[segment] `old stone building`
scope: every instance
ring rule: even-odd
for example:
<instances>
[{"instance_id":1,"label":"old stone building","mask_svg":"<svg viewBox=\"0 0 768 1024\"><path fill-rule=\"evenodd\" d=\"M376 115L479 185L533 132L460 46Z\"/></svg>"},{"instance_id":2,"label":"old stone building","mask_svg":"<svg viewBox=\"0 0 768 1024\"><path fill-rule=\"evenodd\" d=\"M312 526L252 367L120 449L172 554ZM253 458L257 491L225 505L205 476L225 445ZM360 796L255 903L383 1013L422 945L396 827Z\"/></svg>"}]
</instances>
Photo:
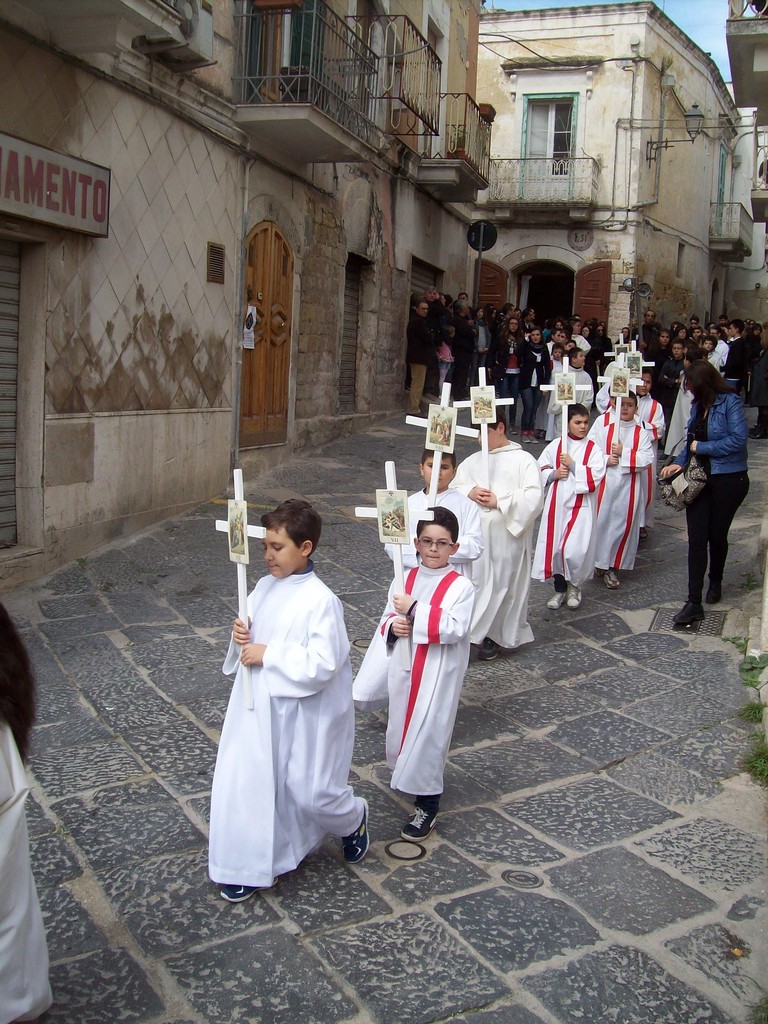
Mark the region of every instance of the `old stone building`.
<instances>
[{"instance_id":1,"label":"old stone building","mask_svg":"<svg viewBox=\"0 0 768 1024\"><path fill-rule=\"evenodd\" d=\"M606 320L613 338L632 315L652 304L665 323L682 314L716 315L727 307L728 269L750 256L754 243L754 224L740 156L734 159L743 128L738 109L713 61L652 2L634 2L509 13L494 10L481 16L478 95L496 108L489 187L480 197L479 215L494 222L500 237L484 269L484 294L506 293L513 302L534 306L541 318L572 309Z\"/></svg>"},{"instance_id":2,"label":"old stone building","mask_svg":"<svg viewBox=\"0 0 768 1024\"><path fill-rule=\"evenodd\" d=\"M479 0L412 0L392 12L379 0L269 2L248 0L0 0L0 587L33 576L166 514L225 489L235 460L255 468L370 422L374 415L402 407L406 323L410 291L433 281L453 292L466 285L468 265L465 237L477 191L487 185L491 124L474 102ZM254 334L243 334L250 306Z\"/></svg>"}]
</instances>

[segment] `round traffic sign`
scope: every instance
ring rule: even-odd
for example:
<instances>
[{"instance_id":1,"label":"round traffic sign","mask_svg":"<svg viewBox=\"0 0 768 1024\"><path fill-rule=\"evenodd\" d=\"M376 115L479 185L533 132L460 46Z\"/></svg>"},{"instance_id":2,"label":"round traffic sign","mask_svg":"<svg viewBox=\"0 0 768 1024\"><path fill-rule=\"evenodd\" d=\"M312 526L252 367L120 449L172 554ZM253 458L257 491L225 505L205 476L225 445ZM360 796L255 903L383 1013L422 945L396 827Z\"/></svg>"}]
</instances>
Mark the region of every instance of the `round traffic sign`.
<instances>
[{"instance_id":1,"label":"round traffic sign","mask_svg":"<svg viewBox=\"0 0 768 1024\"><path fill-rule=\"evenodd\" d=\"M492 248L495 244L497 240L497 231L494 225L488 221L481 220L472 223L468 229L467 234L467 241L470 247L479 252L483 252Z\"/></svg>"}]
</instances>

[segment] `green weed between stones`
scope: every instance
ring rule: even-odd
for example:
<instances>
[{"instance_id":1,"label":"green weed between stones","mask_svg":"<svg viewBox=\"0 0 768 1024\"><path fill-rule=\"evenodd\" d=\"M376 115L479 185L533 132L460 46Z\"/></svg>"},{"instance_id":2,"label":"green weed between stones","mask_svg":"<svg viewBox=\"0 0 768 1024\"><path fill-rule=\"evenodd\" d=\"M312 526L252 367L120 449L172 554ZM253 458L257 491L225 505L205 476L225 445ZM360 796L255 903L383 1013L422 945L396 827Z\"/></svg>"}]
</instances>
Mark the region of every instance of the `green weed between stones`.
<instances>
[{"instance_id":1,"label":"green weed between stones","mask_svg":"<svg viewBox=\"0 0 768 1024\"><path fill-rule=\"evenodd\" d=\"M768 994L757 1004L751 1008L750 1019L750 1024L768 1024Z\"/></svg>"},{"instance_id":2,"label":"green weed between stones","mask_svg":"<svg viewBox=\"0 0 768 1024\"><path fill-rule=\"evenodd\" d=\"M744 759L743 766L746 771L750 773L755 780L763 785L768 785L768 742L762 733L755 733L750 737L752 748Z\"/></svg>"},{"instance_id":3,"label":"green weed between stones","mask_svg":"<svg viewBox=\"0 0 768 1024\"><path fill-rule=\"evenodd\" d=\"M745 721L750 723L757 724L761 723L763 719L764 709L762 703L754 701L750 701L740 709L738 713L740 718Z\"/></svg>"},{"instance_id":4,"label":"green weed between stones","mask_svg":"<svg viewBox=\"0 0 768 1024\"><path fill-rule=\"evenodd\" d=\"M743 683L756 691L761 685L761 677L768 664L768 654L754 655L746 655L747 641L744 637L724 637L725 641L731 643L745 656L739 665L739 672ZM756 732L750 737L751 749L744 758L743 767L759 784L768 785L768 742L762 732ZM739 710L739 716L745 721L758 724L763 720L764 709L757 693L753 693L755 697ZM755 1017L753 1024L768 1024L768 1004L767 1002L760 1017Z\"/></svg>"}]
</instances>

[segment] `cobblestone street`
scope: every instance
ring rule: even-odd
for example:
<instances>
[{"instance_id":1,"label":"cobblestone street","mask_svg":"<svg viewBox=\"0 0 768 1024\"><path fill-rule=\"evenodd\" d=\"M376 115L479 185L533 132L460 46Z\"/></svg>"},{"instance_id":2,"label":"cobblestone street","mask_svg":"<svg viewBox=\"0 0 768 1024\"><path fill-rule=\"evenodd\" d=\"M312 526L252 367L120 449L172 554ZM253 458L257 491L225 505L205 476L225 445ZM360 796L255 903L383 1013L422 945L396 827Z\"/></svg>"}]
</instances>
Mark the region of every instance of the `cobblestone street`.
<instances>
[{"instance_id":1,"label":"cobblestone street","mask_svg":"<svg viewBox=\"0 0 768 1024\"><path fill-rule=\"evenodd\" d=\"M271 890L238 907L224 903L207 877L207 814L216 747L231 683L220 671L237 605L236 575L213 521L224 514L222 497L2 596L30 648L38 676L39 712L30 767L34 788L28 807L34 868L48 931L55 1002L45 1024L229 1024L238 1020L267 1024L416 1024L451 1020L467 1024L745 1024L766 983L765 793L739 770L752 728L736 715L748 698L737 669L741 654L724 636L747 636L750 603L758 593L757 537L768 494L768 446L750 441L752 489L734 525L722 604L710 611L698 635L671 631L671 615L685 600L687 550L684 516L658 505L656 524L618 592L591 581L578 611L547 611L548 586L532 583L529 614L536 642L491 663L470 662L450 756L443 807L424 859L408 863L390 857L384 847L398 837L408 804L390 789L384 757L384 715L358 713L353 781L370 805L371 851L365 863L351 869L333 842ZM400 487L416 489L419 440L397 418L244 483L252 520L287 496L306 496L325 520L315 567L344 603L356 669L383 607L391 571L372 523L354 519L355 505L371 505L387 459L396 459ZM263 572L257 550L249 578ZM474 449L461 439L458 459Z\"/></svg>"}]
</instances>

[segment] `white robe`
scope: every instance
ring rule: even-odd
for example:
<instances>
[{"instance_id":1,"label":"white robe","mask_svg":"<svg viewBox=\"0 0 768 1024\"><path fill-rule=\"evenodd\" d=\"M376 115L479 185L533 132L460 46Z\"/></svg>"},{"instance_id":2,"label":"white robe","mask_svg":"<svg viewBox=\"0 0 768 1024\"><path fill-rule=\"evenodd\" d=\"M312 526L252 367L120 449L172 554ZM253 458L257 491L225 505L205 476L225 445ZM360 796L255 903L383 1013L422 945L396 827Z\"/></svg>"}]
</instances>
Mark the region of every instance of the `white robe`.
<instances>
[{"instance_id":1,"label":"white robe","mask_svg":"<svg viewBox=\"0 0 768 1024\"><path fill-rule=\"evenodd\" d=\"M450 566L462 575L472 580L472 566L483 550L484 544L480 510L477 504L457 491L448 489L437 494L435 506L449 508L456 516L459 523L458 551L448 559ZM354 681L353 692L355 707L360 710L374 710L385 706L388 698L388 673L389 661L380 630L376 629ZM411 533L416 531L416 513L428 508L428 494L422 490L408 496ZM419 565L420 560L413 542L402 546L404 568L409 569ZM385 544L385 551L392 559L395 545Z\"/></svg>"},{"instance_id":2,"label":"white robe","mask_svg":"<svg viewBox=\"0 0 768 1024\"><path fill-rule=\"evenodd\" d=\"M527 621L528 596L530 581L533 530L536 519L543 505L543 492L538 467L534 458L517 443L509 442L504 446L490 451L490 489L496 496L498 508L480 511L485 544L484 551L475 564L474 581L477 589L470 641L477 644L487 637L504 647L514 648L533 640L533 633ZM482 452L476 452L461 463L451 487L467 495L475 486L485 487Z\"/></svg>"},{"instance_id":3,"label":"white robe","mask_svg":"<svg viewBox=\"0 0 768 1024\"><path fill-rule=\"evenodd\" d=\"M654 523L654 503L656 491L656 480L658 473L658 441L665 431L665 423L663 409L660 403L649 394L642 396L638 396L638 416L643 425L648 432L652 442L653 462L643 473L643 497L644 501L640 524L641 527L652 527Z\"/></svg>"},{"instance_id":4,"label":"white robe","mask_svg":"<svg viewBox=\"0 0 768 1024\"><path fill-rule=\"evenodd\" d=\"M666 434L664 451L666 455L679 455L683 448L685 439L687 435L687 427L690 417L693 400L692 393L682 385L678 390L674 408Z\"/></svg>"},{"instance_id":5,"label":"white robe","mask_svg":"<svg viewBox=\"0 0 768 1024\"><path fill-rule=\"evenodd\" d=\"M42 917L30 864L29 845L24 806L29 790L26 774L10 728L5 722L0 721L0 1023L4 1024L19 1019L35 1019L50 1007L52 999L48 976L49 959Z\"/></svg>"},{"instance_id":6,"label":"white robe","mask_svg":"<svg viewBox=\"0 0 768 1024\"><path fill-rule=\"evenodd\" d=\"M575 394L576 403L583 404L590 411L594 398L594 386L590 375L583 369L568 371L573 373L577 387ZM556 401L556 394L554 390L549 393L548 412L552 423L547 430L546 439L550 441L562 436L562 405Z\"/></svg>"},{"instance_id":7,"label":"white robe","mask_svg":"<svg viewBox=\"0 0 768 1024\"><path fill-rule=\"evenodd\" d=\"M532 578L546 580L557 574L563 575L567 581L578 587L593 574L595 560L597 501L598 488L605 475L606 459L596 443L586 438L579 440L569 437L567 451L574 461L566 480L553 480L551 476L560 463L562 448L561 438L552 442L544 449L538 461L543 487L548 487L534 557Z\"/></svg>"},{"instance_id":8,"label":"white robe","mask_svg":"<svg viewBox=\"0 0 768 1024\"><path fill-rule=\"evenodd\" d=\"M469 658L469 635L475 591L471 583L450 567L432 569L423 566L409 570L406 579L406 592L417 599L410 646L406 637L387 644L391 624L396 615L393 604L394 582L390 588L388 601L379 629L389 652L389 717L386 741L387 764L393 770L391 788L414 795L437 795L443 792L443 773L455 721L459 698Z\"/></svg>"},{"instance_id":9,"label":"white robe","mask_svg":"<svg viewBox=\"0 0 768 1024\"><path fill-rule=\"evenodd\" d=\"M618 466L608 466L598 494L597 541L595 552L595 566L604 569L633 569L639 540L640 516L643 505L642 471L653 463L653 452L648 432L638 419L629 422L620 422L619 434L623 449ZM588 435L607 457L614 439L613 411L597 418Z\"/></svg>"},{"instance_id":10,"label":"white robe","mask_svg":"<svg viewBox=\"0 0 768 1024\"><path fill-rule=\"evenodd\" d=\"M270 886L274 877L292 870L329 835L344 836L353 833L362 819L363 804L348 784L354 737L354 719L348 642L341 603L312 571L280 579L269 576L261 579L248 598L252 642L267 644L262 666L250 668L255 709L246 710L244 698L244 673L239 663L240 647L232 641L222 670L227 675L238 669L222 732L213 781L209 848L209 875L216 883Z\"/></svg>"}]
</instances>

